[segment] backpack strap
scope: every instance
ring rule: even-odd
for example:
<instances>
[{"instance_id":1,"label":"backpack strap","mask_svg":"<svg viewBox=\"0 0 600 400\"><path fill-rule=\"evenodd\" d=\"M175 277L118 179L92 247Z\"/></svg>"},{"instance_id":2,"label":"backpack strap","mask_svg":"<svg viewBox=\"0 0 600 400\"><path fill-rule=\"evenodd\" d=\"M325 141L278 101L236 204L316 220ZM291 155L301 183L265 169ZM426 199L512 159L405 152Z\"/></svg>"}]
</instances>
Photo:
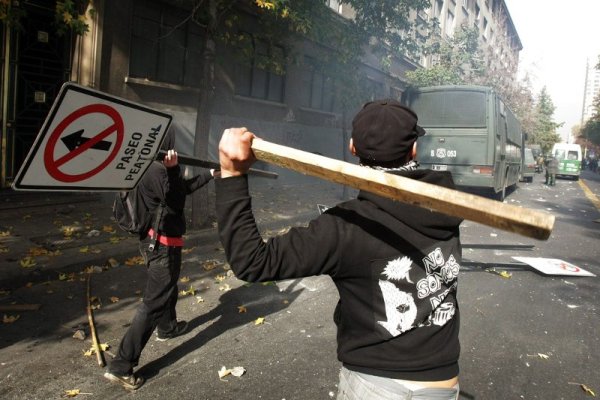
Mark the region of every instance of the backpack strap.
<instances>
[{"instance_id":1,"label":"backpack strap","mask_svg":"<svg viewBox=\"0 0 600 400\"><path fill-rule=\"evenodd\" d=\"M166 203L161 202L155 211L155 217L154 222L152 226L152 231L151 241L148 247L150 251L154 252L156 248L156 245L158 241L158 236L159 225L162 219L163 214L166 207Z\"/></svg>"}]
</instances>

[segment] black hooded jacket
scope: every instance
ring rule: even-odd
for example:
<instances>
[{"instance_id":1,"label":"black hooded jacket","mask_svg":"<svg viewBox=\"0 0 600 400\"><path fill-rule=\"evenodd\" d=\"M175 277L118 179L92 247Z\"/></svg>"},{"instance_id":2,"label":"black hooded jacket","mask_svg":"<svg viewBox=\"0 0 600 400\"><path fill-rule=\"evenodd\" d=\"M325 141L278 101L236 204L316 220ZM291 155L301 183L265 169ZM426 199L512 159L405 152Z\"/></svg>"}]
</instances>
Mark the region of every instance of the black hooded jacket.
<instances>
[{"instance_id":1,"label":"black hooded jacket","mask_svg":"<svg viewBox=\"0 0 600 400\"><path fill-rule=\"evenodd\" d=\"M459 311L456 299L457 283L461 253L459 234L460 219L360 191L358 198L329 209L304 228L293 228L287 233L263 242L254 220L246 176L216 180L218 227L228 260L237 277L251 282L289 279L324 274L330 275L337 287L340 298L334 317L338 330L338 358L350 369L378 376L421 381L446 380L458 375L459 341ZM406 177L450 188L454 187L450 173L425 170L398 173Z\"/></svg>"},{"instance_id":2,"label":"black hooded jacket","mask_svg":"<svg viewBox=\"0 0 600 400\"><path fill-rule=\"evenodd\" d=\"M184 179L180 166L166 168L161 161L154 161L150 166L138 184L137 197L137 204L143 206L151 216L162 201L167 206L159 227L159 234L171 237L181 237L186 231L186 225L184 211L186 196L208 183L212 178L210 171L205 169L200 174L189 179ZM161 146L161 150L175 149L175 133L172 129L167 132ZM140 239L144 239L148 234L141 234Z\"/></svg>"}]
</instances>

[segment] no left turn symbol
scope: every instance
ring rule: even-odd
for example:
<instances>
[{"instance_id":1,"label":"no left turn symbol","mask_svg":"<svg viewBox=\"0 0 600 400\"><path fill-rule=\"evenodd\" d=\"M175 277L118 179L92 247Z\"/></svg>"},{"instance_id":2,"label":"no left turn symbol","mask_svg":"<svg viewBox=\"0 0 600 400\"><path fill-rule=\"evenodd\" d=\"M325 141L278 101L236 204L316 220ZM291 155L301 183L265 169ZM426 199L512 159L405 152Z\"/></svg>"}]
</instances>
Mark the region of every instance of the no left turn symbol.
<instances>
[{"instance_id":1,"label":"no left turn symbol","mask_svg":"<svg viewBox=\"0 0 600 400\"><path fill-rule=\"evenodd\" d=\"M51 134L44 151L44 163L47 173L58 181L70 183L83 181L99 173L111 163L117 155L124 138L124 121L118 112L110 106L105 104L90 104L74 111L61 121ZM99 132L86 132L81 129L77 130L77 121L91 117L100 118L103 122ZM70 171L66 168L71 160L87 156L97 161L85 170L74 172ZM66 153L57 150L57 144L61 142L67 149Z\"/></svg>"}]
</instances>

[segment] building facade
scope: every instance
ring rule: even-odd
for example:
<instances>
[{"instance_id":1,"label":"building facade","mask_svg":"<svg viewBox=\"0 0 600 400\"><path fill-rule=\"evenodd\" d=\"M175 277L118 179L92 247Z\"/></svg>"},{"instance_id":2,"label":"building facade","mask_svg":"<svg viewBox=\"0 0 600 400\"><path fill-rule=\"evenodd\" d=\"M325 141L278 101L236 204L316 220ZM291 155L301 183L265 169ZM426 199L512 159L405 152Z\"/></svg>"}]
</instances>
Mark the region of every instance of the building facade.
<instances>
[{"instance_id":1,"label":"building facade","mask_svg":"<svg viewBox=\"0 0 600 400\"><path fill-rule=\"evenodd\" d=\"M223 129L232 126L247 126L266 140L339 159L348 159L347 147L351 118L357 110L344 108L336 90L336 75L318 67L323 61L320 55L336 46L306 40L297 42L293 50L295 60L276 70L266 68L258 61L274 57L285 59L292 49L262 41L253 34L260 26L257 16L248 11L239 22L240 33L251 46L250 63L241 63L234 57L235 47L216 47L214 55L214 86L208 91L203 85L203 67L207 64L203 29L189 20L189 10L176 8L171 2L159 0L121 0L117 2L98 0L93 1L94 14L87 14L89 30L84 36L58 37L53 26L56 0L23 0L18 5L27 11L23 31L3 26L2 78L1 187L10 186L63 83L71 81L173 114L173 126L178 132L179 150L190 155L194 149L194 137L201 137L204 158L217 159L217 143ZM521 45L503 0L432 0L432 7L424 17L440 19L443 33L450 35L462 22L479 26L482 41L490 47L490 62L515 72ZM404 55L396 55L385 69L377 57L367 54L361 62L362 84L361 102L379 98L399 98L406 87L405 72L429 65L427 60L413 61ZM354 10L336 0L327 0L326 4L341 20L354 17ZM203 129L199 112L205 93L211 93L210 128ZM303 178L300 174L278 170L281 176L280 182L292 183Z\"/></svg>"},{"instance_id":2,"label":"building facade","mask_svg":"<svg viewBox=\"0 0 600 400\"><path fill-rule=\"evenodd\" d=\"M583 107L581 121L581 127L592 117L595 111L593 106L595 98L600 95L600 69L595 68L600 62L600 56L587 58L586 69L586 75L584 86L584 90Z\"/></svg>"}]
</instances>

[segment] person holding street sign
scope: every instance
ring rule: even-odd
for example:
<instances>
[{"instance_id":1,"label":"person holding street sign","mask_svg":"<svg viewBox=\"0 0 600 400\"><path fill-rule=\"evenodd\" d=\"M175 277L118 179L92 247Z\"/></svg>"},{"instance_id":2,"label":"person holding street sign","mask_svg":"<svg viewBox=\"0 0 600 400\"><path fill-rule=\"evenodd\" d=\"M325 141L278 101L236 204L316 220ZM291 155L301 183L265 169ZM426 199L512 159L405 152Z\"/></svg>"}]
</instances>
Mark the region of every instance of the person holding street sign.
<instances>
[{"instance_id":1,"label":"person holding street sign","mask_svg":"<svg viewBox=\"0 0 600 400\"><path fill-rule=\"evenodd\" d=\"M120 343L117 355L110 363L105 378L130 390L136 390L144 384L144 377L134 375L133 368L137 366L141 353L155 329L158 341L165 341L184 334L187 329L187 322L177 320L176 307L178 296L177 284L180 273L183 238L186 228L184 213L186 196L205 185L213 178L214 170L205 169L198 175L190 179L184 179L178 161L175 145L175 132L169 129L161 147L167 152L162 162L154 161L138 184L135 201L138 209L145 210L147 217L147 228L143 230L140 236L140 251L147 267L148 275L142 304L140 304L131 324ZM160 208L164 209L158 218L155 211ZM157 227L153 223L153 219L158 219Z\"/></svg>"}]
</instances>

